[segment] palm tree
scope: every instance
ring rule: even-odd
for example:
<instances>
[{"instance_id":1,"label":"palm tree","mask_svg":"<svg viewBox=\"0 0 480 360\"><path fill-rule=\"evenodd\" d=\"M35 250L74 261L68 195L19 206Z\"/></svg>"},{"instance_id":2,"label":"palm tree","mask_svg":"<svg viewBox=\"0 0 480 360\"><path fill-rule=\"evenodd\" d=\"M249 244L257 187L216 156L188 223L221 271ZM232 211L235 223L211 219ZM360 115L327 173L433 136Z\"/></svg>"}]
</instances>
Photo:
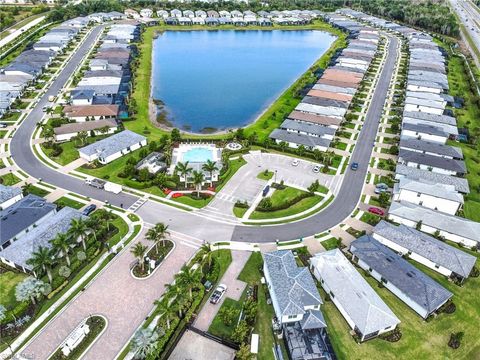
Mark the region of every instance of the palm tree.
<instances>
[{"instance_id":1,"label":"palm tree","mask_svg":"<svg viewBox=\"0 0 480 360\"><path fill-rule=\"evenodd\" d=\"M101 135L105 135L109 132L110 128L107 126L105 126L101 128L97 131L99 131Z\"/></svg>"},{"instance_id":2,"label":"palm tree","mask_svg":"<svg viewBox=\"0 0 480 360\"><path fill-rule=\"evenodd\" d=\"M81 147L82 146L86 144L85 143L88 137L88 133L85 131L81 131L77 134L77 138L80 142Z\"/></svg>"},{"instance_id":3,"label":"palm tree","mask_svg":"<svg viewBox=\"0 0 480 360\"><path fill-rule=\"evenodd\" d=\"M157 223L154 227L148 230L146 234L146 239L151 241L154 242L156 251L158 254L158 244L161 240L162 241L162 245L165 246L165 241L166 237L170 234L168 230L168 225L166 225L162 223Z\"/></svg>"},{"instance_id":4,"label":"palm tree","mask_svg":"<svg viewBox=\"0 0 480 360\"><path fill-rule=\"evenodd\" d=\"M157 311L161 317L165 317L167 326L167 329L170 329L170 319L174 314L175 310L173 306L172 307L172 302L167 299L162 299L162 301L157 300L156 299L155 304L157 307Z\"/></svg>"},{"instance_id":5,"label":"palm tree","mask_svg":"<svg viewBox=\"0 0 480 360\"><path fill-rule=\"evenodd\" d=\"M165 286L167 290L168 297L174 305L176 309L177 312L178 310L179 317L182 318L183 314L183 310L185 306L186 300L186 299L183 287L180 286L176 284L166 284Z\"/></svg>"},{"instance_id":6,"label":"palm tree","mask_svg":"<svg viewBox=\"0 0 480 360\"><path fill-rule=\"evenodd\" d=\"M188 175L193 169L188 166L189 162L188 161L184 163L180 162L178 162L175 168L175 172L179 173L181 177L184 177L185 181L185 188L187 188L188 176Z\"/></svg>"},{"instance_id":7,"label":"palm tree","mask_svg":"<svg viewBox=\"0 0 480 360\"><path fill-rule=\"evenodd\" d=\"M157 342L159 337L158 333L151 329L147 328L143 328L136 331L132 339L131 348L132 352L134 352L136 358L145 359L148 355L152 354L155 350L157 346Z\"/></svg>"},{"instance_id":8,"label":"palm tree","mask_svg":"<svg viewBox=\"0 0 480 360\"><path fill-rule=\"evenodd\" d=\"M209 268L211 265L211 261L213 257L213 252L212 252L210 244L206 243L205 243L201 245L200 252L204 254L204 261L207 261Z\"/></svg>"},{"instance_id":9,"label":"palm tree","mask_svg":"<svg viewBox=\"0 0 480 360\"><path fill-rule=\"evenodd\" d=\"M23 195L25 195L29 194L31 190L33 185L30 183L25 182L25 183L22 187L22 191Z\"/></svg>"},{"instance_id":10,"label":"palm tree","mask_svg":"<svg viewBox=\"0 0 480 360\"><path fill-rule=\"evenodd\" d=\"M52 257L51 252L48 248L40 246L35 253L34 251L31 258L27 260L27 264L32 265L35 272L41 269L42 273L46 272L48 278L50 283L52 282L51 266L52 267L54 263Z\"/></svg>"},{"instance_id":11,"label":"palm tree","mask_svg":"<svg viewBox=\"0 0 480 360\"><path fill-rule=\"evenodd\" d=\"M86 251L86 246L85 239L88 234L89 229L86 222L81 218L77 218L79 219L72 219L71 224L71 226L68 232L77 242L79 238L82 244L84 251Z\"/></svg>"},{"instance_id":12,"label":"palm tree","mask_svg":"<svg viewBox=\"0 0 480 360\"><path fill-rule=\"evenodd\" d=\"M184 265L179 273L175 275L176 283L178 283L180 286L188 288L189 292L189 297L191 300L193 295L192 290L199 284L200 280L200 272L195 272L197 271L193 270L185 265Z\"/></svg>"},{"instance_id":13,"label":"palm tree","mask_svg":"<svg viewBox=\"0 0 480 360\"><path fill-rule=\"evenodd\" d=\"M279 144L279 146L282 152L285 152L288 146L288 143L284 141L281 141Z\"/></svg>"},{"instance_id":14,"label":"palm tree","mask_svg":"<svg viewBox=\"0 0 480 360\"><path fill-rule=\"evenodd\" d=\"M204 183L204 174L201 172L197 171L193 171L193 183L194 183L197 195L198 198L199 196L199 194L202 187L203 181Z\"/></svg>"},{"instance_id":15,"label":"palm tree","mask_svg":"<svg viewBox=\"0 0 480 360\"><path fill-rule=\"evenodd\" d=\"M57 250L58 253L61 253L60 257L65 257L67 262L67 264L69 267L71 263L70 260L69 254L71 247L71 239L67 234L63 233L59 233L52 241L53 248Z\"/></svg>"},{"instance_id":16,"label":"palm tree","mask_svg":"<svg viewBox=\"0 0 480 360\"><path fill-rule=\"evenodd\" d=\"M219 170L217 166L216 167L216 162L213 161L209 159L207 162L202 165L202 170L203 170L209 173L210 177L210 183L212 186L213 182L213 172L214 172Z\"/></svg>"},{"instance_id":17,"label":"palm tree","mask_svg":"<svg viewBox=\"0 0 480 360\"><path fill-rule=\"evenodd\" d=\"M148 248L147 246L141 243L136 243L131 250L131 252L139 261L141 265L142 273L144 270L144 264L145 266L144 258L147 252Z\"/></svg>"}]
</instances>

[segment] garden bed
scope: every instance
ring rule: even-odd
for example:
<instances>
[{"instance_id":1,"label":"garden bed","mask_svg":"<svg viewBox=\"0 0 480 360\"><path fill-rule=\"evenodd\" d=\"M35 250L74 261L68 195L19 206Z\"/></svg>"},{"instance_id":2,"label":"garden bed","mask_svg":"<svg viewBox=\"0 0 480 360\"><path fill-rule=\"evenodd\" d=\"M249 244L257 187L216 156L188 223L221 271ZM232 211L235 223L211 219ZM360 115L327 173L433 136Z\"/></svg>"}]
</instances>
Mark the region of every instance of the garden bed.
<instances>
[{"instance_id":1,"label":"garden bed","mask_svg":"<svg viewBox=\"0 0 480 360\"><path fill-rule=\"evenodd\" d=\"M149 258L155 261L155 267L150 273L148 272L149 266L147 262L142 270L140 263L138 263L132 268L132 272L134 276L140 278L144 278L148 276L154 272L160 265L167 255L172 251L174 244L171 240L164 240L164 242L160 242L156 247L155 245L146 253L145 258Z\"/></svg>"}]
</instances>

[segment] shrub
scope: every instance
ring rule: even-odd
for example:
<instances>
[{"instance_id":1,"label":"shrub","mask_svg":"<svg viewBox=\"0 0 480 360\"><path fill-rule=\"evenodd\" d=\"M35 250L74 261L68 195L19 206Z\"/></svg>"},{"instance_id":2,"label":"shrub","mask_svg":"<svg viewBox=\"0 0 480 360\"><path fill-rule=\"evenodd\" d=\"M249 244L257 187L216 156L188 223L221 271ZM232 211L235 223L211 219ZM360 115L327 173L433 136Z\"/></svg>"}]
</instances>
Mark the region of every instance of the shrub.
<instances>
[{"instance_id":1,"label":"shrub","mask_svg":"<svg viewBox=\"0 0 480 360\"><path fill-rule=\"evenodd\" d=\"M62 265L59 269L58 274L59 272L59 275L65 278L67 278L71 275L71 271L69 267L64 265Z\"/></svg>"},{"instance_id":2,"label":"shrub","mask_svg":"<svg viewBox=\"0 0 480 360\"><path fill-rule=\"evenodd\" d=\"M395 329L387 333L383 334L379 336L380 338L389 342L397 342L401 339L402 335L402 334L399 327L397 326Z\"/></svg>"},{"instance_id":3,"label":"shrub","mask_svg":"<svg viewBox=\"0 0 480 360\"><path fill-rule=\"evenodd\" d=\"M222 306L218 314L223 323L227 326L228 326L232 325L238 315L238 311L234 308L230 306Z\"/></svg>"},{"instance_id":4,"label":"shrub","mask_svg":"<svg viewBox=\"0 0 480 360\"><path fill-rule=\"evenodd\" d=\"M462 332L459 332L455 333L451 333L450 338L447 345L453 349L457 349L460 347L462 338L463 338L464 333Z\"/></svg>"},{"instance_id":5,"label":"shrub","mask_svg":"<svg viewBox=\"0 0 480 360\"><path fill-rule=\"evenodd\" d=\"M478 268L474 266L472 269L471 273L470 274L471 277L479 277L480 273L479 269Z\"/></svg>"}]
</instances>

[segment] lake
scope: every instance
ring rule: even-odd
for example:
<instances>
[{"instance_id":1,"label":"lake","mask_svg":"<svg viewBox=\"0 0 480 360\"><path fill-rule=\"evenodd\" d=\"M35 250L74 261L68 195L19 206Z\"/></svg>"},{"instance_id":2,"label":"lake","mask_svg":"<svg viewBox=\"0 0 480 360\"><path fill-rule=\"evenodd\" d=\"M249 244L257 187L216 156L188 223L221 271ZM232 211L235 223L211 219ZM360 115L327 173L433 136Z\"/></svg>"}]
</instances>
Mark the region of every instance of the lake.
<instances>
[{"instance_id":1,"label":"lake","mask_svg":"<svg viewBox=\"0 0 480 360\"><path fill-rule=\"evenodd\" d=\"M203 132L241 127L253 122L265 109L327 50L336 38L327 32L311 30L236 31L231 29L218 31L166 31L153 41L152 97L160 105L163 121L172 126L192 132Z\"/></svg>"}]
</instances>

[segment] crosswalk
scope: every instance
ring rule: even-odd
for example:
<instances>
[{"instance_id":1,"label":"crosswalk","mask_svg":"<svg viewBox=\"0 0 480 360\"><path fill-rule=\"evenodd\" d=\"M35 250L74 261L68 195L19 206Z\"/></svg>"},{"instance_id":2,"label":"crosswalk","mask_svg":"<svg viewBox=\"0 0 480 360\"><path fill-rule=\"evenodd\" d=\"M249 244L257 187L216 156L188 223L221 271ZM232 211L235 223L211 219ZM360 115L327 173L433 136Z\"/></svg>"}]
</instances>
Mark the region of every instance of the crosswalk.
<instances>
[{"instance_id":1,"label":"crosswalk","mask_svg":"<svg viewBox=\"0 0 480 360\"><path fill-rule=\"evenodd\" d=\"M148 201L148 199L143 197L141 198L140 198L127 209L129 211L133 212L137 211L140 207Z\"/></svg>"},{"instance_id":2,"label":"crosswalk","mask_svg":"<svg viewBox=\"0 0 480 360\"><path fill-rule=\"evenodd\" d=\"M198 238L193 236L182 233L169 229L170 237L173 240L178 243L180 243L188 247L190 247L194 249L197 249L201 247L201 245L205 243L204 240ZM154 227L156 225L146 222L145 221L144 226L147 230Z\"/></svg>"}]
</instances>

